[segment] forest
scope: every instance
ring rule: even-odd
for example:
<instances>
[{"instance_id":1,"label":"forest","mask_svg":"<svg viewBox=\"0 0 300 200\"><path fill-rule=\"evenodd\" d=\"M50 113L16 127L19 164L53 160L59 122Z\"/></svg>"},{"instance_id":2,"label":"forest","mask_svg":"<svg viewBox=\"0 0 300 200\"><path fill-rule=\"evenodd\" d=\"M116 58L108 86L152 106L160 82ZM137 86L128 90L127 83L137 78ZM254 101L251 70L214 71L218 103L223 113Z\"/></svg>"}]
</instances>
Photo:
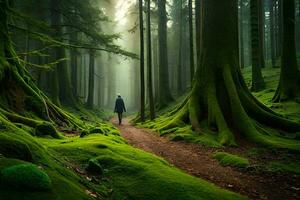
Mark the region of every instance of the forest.
<instances>
[{"instance_id":1,"label":"forest","mask_svg":"<svg viewBox=\"0 0 300 200\"><path fill-rule=\"evenodd\" d=\"M0 0L0 200L102 200L107 199L124 200L295 200L300 198L300 0Z\"/></svg>"}]
</instances>

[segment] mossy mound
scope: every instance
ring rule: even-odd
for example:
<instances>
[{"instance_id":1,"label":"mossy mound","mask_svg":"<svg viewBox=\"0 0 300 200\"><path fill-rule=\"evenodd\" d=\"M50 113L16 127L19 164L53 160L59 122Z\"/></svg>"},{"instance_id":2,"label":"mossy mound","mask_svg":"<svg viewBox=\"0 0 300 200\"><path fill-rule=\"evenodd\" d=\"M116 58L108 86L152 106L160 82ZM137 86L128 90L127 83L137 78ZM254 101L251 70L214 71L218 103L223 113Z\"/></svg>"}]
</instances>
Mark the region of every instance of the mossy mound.
<instances>
[{"instance_id":1,"label":"mossy mound","mask_svg":"<svg viewBox=\"0 0 300 200\"><path fill-rule=\"evenodd\" d=\"M250 164L248 159L235 155L224 152L215 152L212 157L218 160L221 165L225 166L242 167L240 168L247 167L250 165Z\"/></svg>"},{"instance_id":2,"label":"mossy mound","mask_svg":"<svg viewBox=\"0 0 300 200\"><path fill-rule=\"evenodd\" d=\"M46 122L38 124L35 128L35 132L36 136L44 136L49 135L53 137L54 138L60 139L61 137L58 133L53 125L49 123Z\"/></svg>"},{"instance_id":3,"label":"mossy mound","mask_svg":"<svg viewBox=\"0 0 300 200\"><path fill-rule=\"evenodd\" d=\"M25 143L19 140L13 138L9 136L3 135L5 134L0 134L0 155L1 153L4 157L11 158L15 158L31 162L33 159L32 153L28 145Z\"/></svg>"},{"instance_id":4,"label":"mossy mound","mask_svg":"<svg viewBox=\"0 0 300 200\"><path fill-rule=\"evenodd\" d=\"M1 184L4 186L17 188L17 189L38 191L43 190L50 190L52 184L50 179L48 175L44 172L39 169L36 165L30 164L20 164L10 167L6 168L1 171Z\"/></svg>"}]
</instances>

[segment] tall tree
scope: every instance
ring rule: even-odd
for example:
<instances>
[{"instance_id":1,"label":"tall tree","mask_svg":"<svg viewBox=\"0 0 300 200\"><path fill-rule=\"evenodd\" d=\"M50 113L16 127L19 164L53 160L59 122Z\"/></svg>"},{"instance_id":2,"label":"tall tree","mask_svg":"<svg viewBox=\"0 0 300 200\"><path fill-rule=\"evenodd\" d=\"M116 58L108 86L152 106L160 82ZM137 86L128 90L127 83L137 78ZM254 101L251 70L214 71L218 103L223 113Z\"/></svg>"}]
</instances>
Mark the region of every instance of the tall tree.
<instances>
[{"instance_id":1,"label":"tall tree","mask_svg":"<svg viewBox=\"0 0 300 200\"><path fill-rule=\"evenodd\" d=\"M281 117L255 99L248 89L245 83L239 67L238 42L238 11L237 0L226 1L212 0L203 0L204 11L203 16L203 21L204 25L202 31L203 40L202 41L204 55L201 60L201 64L196 73L195 80L191 94L179 105L172 111L162 118L163 123L158 122L155 128L160 131L174 131L174 127L183 126L181 124L190 123L195 131L203 135L207 134L205 124L206 121L209 129L218 135L217 140L222 144L227 144L232 145L236 144L234 133L239 133L239 135L253 142L275 147L294 149L300 150L300 144L299 140L292 140L283 135L277 135L265 130L265 125L290 132L296 132L300 130L300 124L289 121Z\"/></svg>"},{"instance_id":2,"label":"tall tree","mask_svg":"<svg viewBox=\"0 0 300 200\"><path fill-rule=\"evenodd\" d=\"M147 72L148 78L147 77L148 84L148 88L149 104L150 114L150 118L152 121L155 117L155 108L153 92L153 87L152 68L152 46L151 27L151 0L147 0L147 64L148 74Z\"/></svg>"},{"instance_id":3,"label":"tall tree","mask_svg":"<svg viewBox=\"0 0 300 200\"><path fill-rule=\"evenodd\" d=\"M183 90L183 72L182 68L183 68L182 64L183 64L182 60L183 56L183 25L184 27L183 20L183 1L181 0L177 0L179 1L176 1L175 5L178 12L177 20L175 21L178 21L177 26L178 26L177 30L178 30L178 53L177 72L177 80L176 78L177 86L177 95L179 96L182 94Z\"/></svg>"},{"instance_id":4,"label":"tall tree","mask_svg":"<svg viewBox=\"0 0 300 200\"><path fill-rule=\"evenodd\" d=\"M262 26L262 18L260 13L262 4L261 0L250 0L251 20L251 35L252 57L252 88L251 86L252 91L259 91L263 89L264 89L265 85L262 74L261 69L264 65L263 46L263 40L261 32Z\"/></svg>"},{"instance_id":5,"label":"tall tree","mask_svg":"<svg viewBox=\"0 0 300 200\"><path fill-rule=\"evenodd\" d=\"M244 21L243 23L244 19L244 5L245 1L244 0L240 0L240 4L239 8L240 6L239 21L239 30L240 42L239 40L240 48L240 62L241 68L244 68L244 63L245 65L244 60L245 60L244 57Z\"/></svg>"},{"instance_id":6,"label":"tall tree","mask_svg":"<svg viewBox=\"0 0 300 200\"><path fill-rule=\"evenodd\" d=\"M143 7L143 0L139 0L139 20L140 26L139 24L140 30L140 83L141 87L140 88L141 92L140 97L141 95L140 104L140 113L141 121L145 121L145 84L144 65L144 30Z\"/></svg>"},{"instance_id":7,"label":"tall tree","mask_svg":"<svg viewBox=\"0 0 300 200\"><path fill-rule=\"evenodd\" d=\"M167 40L167 21L166 4L166 0L159 0L157 1L158 5L158 38L159 42L158 46L159 50L159 103L158 101L160 109L161 108L167 106L172 100L173 102L173 98L170 91L169 82L169 76L168 61Z\"/></svg>"},{"instance_id":8,"label":"tall tree","mask_svg":"<svg viewBox=\"0 0 300 200\"><path fill-rule=\"evenodd\" d=\"M202 9L201 2L203 0L195 0L195 20L196 44L196 48L197 64L197 68L198 68L200 64L201 44L201 14L202 16L201 7Z\"/></svg>"},{"instance_id":9,"label":"tall tree","mask_svg":"<svg viewBox=\"0 0 300 200\"><path fill-rule=\"evenodd\" d=\"M194 35L193 30L194 32L193 25L193 0L188 0L189 19L189 39L190 57L190 73L191 85L192 85L194 74L195 69L194 50Z\"/></svg>"},{"instance_id":10,"label":"tall tree","mask_svg":"<svg viewBox=\"0 0 300 200\"><path fill-rule=\"evenodd\" d=\"M282 2L283 10L283 27L282 40L283 42L281 51L282 55L281 64L281 72L279 84L277 90L273 99L274 102L277 102L286 100L295 99L299 101L300 93L300 79L299 72L297 64L296 50L295 35L295 0L285 0Z\"/></svg>"},{"instance_id":11,"label":"tall tree","mask_svg":"<svg viewBox=\"0 0 300 200\"><path fill-rule=\"evenodd\" d=\"M276 30L275 25L275 5L276 5L274 0L270 0L270 14L269 18L270 22L270 41L271 55L271 59L272 67L275 68L276 66L276 51L275 30Z\"/></svg>"},{"instance_id":12,"label":"tall tree","mask_svg":"<svg viewBox=\"0 0 300 200\"><path fill-rule=\"evenodd\" d=\"M88 83L89 81L88 87L88 91L87 106L90 106L88 107L93 108L94 104L94 98L95 90L94 92L95 86L95 50L89 50L89 76Z\"/></svg>"}]
</instances>

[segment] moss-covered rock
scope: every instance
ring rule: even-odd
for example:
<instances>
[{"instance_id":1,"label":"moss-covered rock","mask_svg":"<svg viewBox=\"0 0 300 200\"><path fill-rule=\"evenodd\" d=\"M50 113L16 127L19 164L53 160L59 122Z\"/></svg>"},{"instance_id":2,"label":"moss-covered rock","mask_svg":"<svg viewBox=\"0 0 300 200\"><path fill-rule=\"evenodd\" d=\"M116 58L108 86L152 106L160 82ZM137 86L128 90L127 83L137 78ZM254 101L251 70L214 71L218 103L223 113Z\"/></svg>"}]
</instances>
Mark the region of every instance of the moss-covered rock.
<instances>
[{"instance_id":1,"label":"moss-covered rock","mask_svg":"<svg viewBox=\"0 0 300 200\"><path fill-rule=\"evenodd\" d=\"M90 159L88 163L88 165L86 169L89 173L100 175L104 174L103 173L103 169L102 167L96 159Z\"/></svg>"},{"instance_id":2,"label":"moss-covered rock","mask_svg":"<svg viewBox=\"0 0 300 200\"><path fill-rule=\"evenodd\" d=\"M99 134L104 134L105 132L99 127L94 127L96 128L92 128L89 132L90 134L101 133Z\"/></svg>"},{"instance_id":3,"label":"moss-covered rock","mask_svg":"<svg viewBox=\"0 0 300 200\"><path fill-rule=\"evenodd\" d=\"M82 138L90 134L89 133L89 132L85 130L83 130L82 132L81 130L80 137Z\"/></svg>"},{"instance_id":4,"label":"moss-covered rock","mask_svg":"<svg viewBox=\"0 0 300 200\"><path fill-rule=\"evenodd\" d=\"M30 164L19 164L21 165L17 165L3 169L1 172L1 183L3 186L16 188L19 189L30 190L34 191L47 190L51 189L51 185L52 185L51 181L48 175L37 167L36 165Z\"/></svg>"},{"instance_id":5,"label":"moss-covered rock","mask_svg":"<svg viewBox=\"0 0 300 200\"><path fill-rule=\"evenodd\" d=\"M11 158L15 158L31 162L33 159L32 153L28 145L25 143L21 141L5 135L1 134L0 137L0 155L1 153L4 157Z\"/></svg>"},{"instance_id":6,"label":"moss-covered rock","mask_svg":"<svg viewBox=\"0 0 300 200\"><path fill-rule=\"evenodd\" d=\"M53 125L49 123L46 122L38 124L35 128L35 134L38 136L42 136L49 135L53 137L53 138L57 138L58 139L62 137L58 134L58 133Z\"/></svg>"},{"instance_id":7,"label":"moss-covered rock","mask_svg":"<svg viewBox=\"0 0 300 200\"><path fill-rule=\"evenodd\" d=\"M213 154L213 158L217 159L221 165L226 166L242 167L246 167L250 165L249 160L245 158L235 155L224 152L217 152Z\"/></svg>"}]
</instances>

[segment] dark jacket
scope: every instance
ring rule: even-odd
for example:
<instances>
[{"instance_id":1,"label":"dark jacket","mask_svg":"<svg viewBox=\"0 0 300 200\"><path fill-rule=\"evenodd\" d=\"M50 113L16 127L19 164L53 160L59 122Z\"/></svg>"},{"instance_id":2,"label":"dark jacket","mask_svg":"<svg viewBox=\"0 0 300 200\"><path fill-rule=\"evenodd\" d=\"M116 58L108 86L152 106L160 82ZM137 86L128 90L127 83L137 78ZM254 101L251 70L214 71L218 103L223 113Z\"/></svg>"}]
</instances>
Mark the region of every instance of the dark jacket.
<instances>
[{"instance_id":1,"label":"dark jacket","mask_svg":"<svg viewBox=\"0 0 300 200\"><path fill-rule=\"evenodd\" d=\"M114 112L121 113L123 113L124 110L126 113L125 105L123 99L120 97L119 97L116 99Z\"/></svg>"}]
</instances>

